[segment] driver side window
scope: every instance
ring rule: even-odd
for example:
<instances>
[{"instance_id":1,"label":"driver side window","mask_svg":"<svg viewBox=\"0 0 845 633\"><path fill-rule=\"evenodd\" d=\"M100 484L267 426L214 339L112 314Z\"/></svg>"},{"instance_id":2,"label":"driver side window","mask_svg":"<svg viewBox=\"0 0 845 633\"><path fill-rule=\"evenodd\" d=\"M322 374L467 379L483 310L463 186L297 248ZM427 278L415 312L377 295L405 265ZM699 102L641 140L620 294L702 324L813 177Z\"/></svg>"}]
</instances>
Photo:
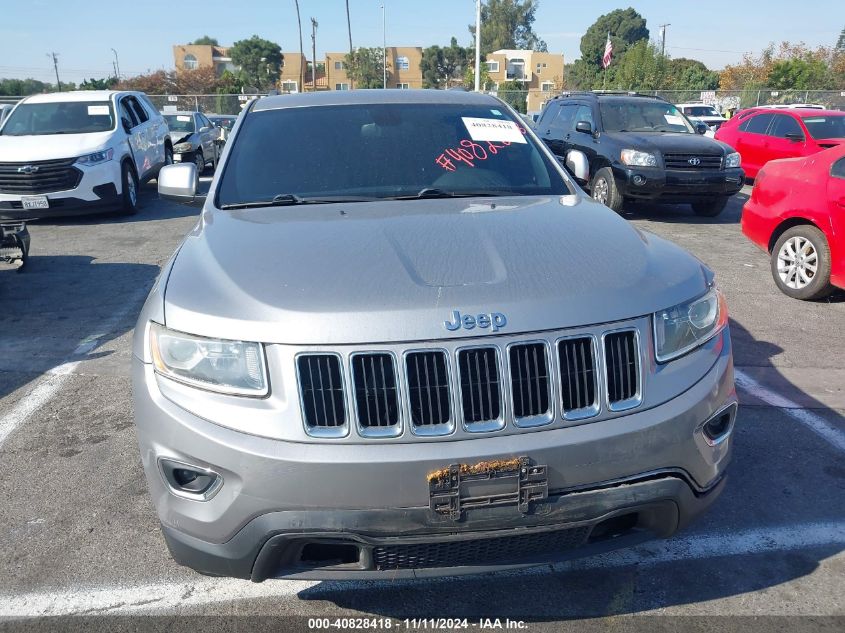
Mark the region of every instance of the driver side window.
<instances>
[{"instance_id":1,"label":"driver side window","mask_svg":"<svg viewBox=\"0 0 845 633\"><path fill-rule=\"evenodd\" d=\"M572 122L572 129L574 130L578 122L583 121L589 122L591 126L595 129L595 125L591 107L586 105L580 105L575 113Z\"/></svg>"},{"instance_id":2,"label":"driver side window","mask_svg":"<svg viewBox=\"0 0 845 633\"><path fill-rule=\"evenodd\" d=\"M129 122L131 128L138 126L138 122L135 115L130 108L127 103L127 99L121 99L119 107L120 115L121 119Z\"/></svg>"}]
</instances>

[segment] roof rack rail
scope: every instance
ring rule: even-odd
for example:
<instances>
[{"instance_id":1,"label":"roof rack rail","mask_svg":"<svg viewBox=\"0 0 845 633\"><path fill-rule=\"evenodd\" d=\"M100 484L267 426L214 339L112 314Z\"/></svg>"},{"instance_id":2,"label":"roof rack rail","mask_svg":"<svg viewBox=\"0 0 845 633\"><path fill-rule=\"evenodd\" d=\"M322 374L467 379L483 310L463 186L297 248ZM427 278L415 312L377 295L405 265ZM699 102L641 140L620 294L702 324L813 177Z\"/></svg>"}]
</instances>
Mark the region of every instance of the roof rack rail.
<instances>
[{"instance_id":1,"label":"roof rack rail","mask_svg":"<svg viewBox=\"0 0 845 633\"><path fill-rule=\"evenodd\" d=\"M579 90L575 91L564 91L560 94L555 96L554 98L573 96L579 95L586 96L599 96L612 95L638 97L651 98L667 101L664 98L653 94L645 94L634 91L614 90Z\"/></svg>"}]
</instances>

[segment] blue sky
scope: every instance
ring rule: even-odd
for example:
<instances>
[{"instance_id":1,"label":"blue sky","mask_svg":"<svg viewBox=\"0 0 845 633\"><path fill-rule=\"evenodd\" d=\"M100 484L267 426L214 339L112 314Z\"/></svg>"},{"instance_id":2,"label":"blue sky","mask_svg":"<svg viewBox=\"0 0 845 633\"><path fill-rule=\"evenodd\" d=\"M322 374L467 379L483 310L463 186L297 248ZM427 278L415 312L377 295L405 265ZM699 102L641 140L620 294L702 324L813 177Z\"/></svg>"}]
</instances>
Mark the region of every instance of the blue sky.
<instances>
[{"instance_id":1,"label":"blue sky","mask_svg":"<svg viewBox=\"0 0 845 633\"><path fill-rule=\"evenodd\" d=\"M77 82L88 76L101 77L112 73L112 47L118 51L122 74L133 74L173 66L171 44L187 42L207 33L225 44L256 34L279 43L284 50L299 50L294 0L204 0L197 2L154 0L114 4L98 0L0 0L0 77L31 77L54 82L50 50L59 54L60 79ZM550 51L563 53L568 63L578 57L580 36L599 15L620 7L634 6L647 20L653 39L657 39L659 23L668 23L667 54L697 58L716 70L739 59L744 51L758 51L772 41L803 41L809 45L833 45L845 23L845 0L814 0L805 4L784 0L729 2L705 2L642 0L635 2L541 0L534 29L546 40ZM384 0L387 6L387 45L412 45L447 44L454 34L463 45L471 43L467 25L474 20L474 0ZM325 51L342 51L348 49L344 0L300 0L305 46L310 58L310 16L318 19L317 55L320 60ZM380 46L382 37L381 0L350 0L354 46Z\"/></svg>"}]
</instances>

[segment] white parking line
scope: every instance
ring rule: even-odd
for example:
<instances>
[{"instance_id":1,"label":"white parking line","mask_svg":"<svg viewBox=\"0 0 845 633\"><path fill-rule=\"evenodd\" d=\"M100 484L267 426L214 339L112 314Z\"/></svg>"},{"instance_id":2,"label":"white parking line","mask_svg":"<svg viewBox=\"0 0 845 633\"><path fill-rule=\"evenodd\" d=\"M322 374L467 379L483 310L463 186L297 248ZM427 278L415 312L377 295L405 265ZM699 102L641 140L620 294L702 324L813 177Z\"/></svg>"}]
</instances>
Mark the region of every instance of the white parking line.
<instances>
[{"instance_id":1,"label":"white parking line","mask_svg":"<svg viewBox=\"0 0 845 633\"><path fill-rule=\"evenodd\" d=\"M0 448L11 433L48 402L59 392L64 384L83 360L85 356L98 346L102 339L112 332L131 312L138 310L139 304L144 298L148 291L144 289L130 297L121 309L110 316L101 326L100 332L84 338L65 362L47 371L30 392L23 394L16 404L0 420Z\"/></svg>"},{"instance_id":2,"label":"white parking line","mask_svg":"<svg viewBox=\"0 0 845 633\"><path fill-rule=\"evenodd\" d=\"M737 385L754 397L774 407L780 408L786 414L807 427L840 451L845 452L845 433L834 426L820 416L781 395L771 391L740 370L735 369L735 380Z\"/></svg>"},{"instance_id":3,"label":"white parking line","mask_svg":"<svg viewBox=\"0 0 845 633\"><path fill-rule=\"evenodd\" d=\"M0 595L0 617L34 617L56 615L112 614L172 612L184 608L242 600L291 596L319 584L314 581L293 581L273 580L258 584L243 580L219 579L197 576L196 581L183 583L165 582L142 585L125 585L84 589L58 590L19 594ZM813 547L835 545L845 546L845 522L828 522L753 529L742 532L725 532L694 535L649 543L634 548L552 566L556 573L586 569L615 568L634 565L647 567L684 560L697 560L737 555L787 551ZM340 587L347 591L372 584L326 582L322 586L329 590L336 590ZM517 571L508 574L549 574L548 566L534 569ZM453 582L477 582L471 578ZM439 582L433 579L422 582Z\"/></svg>"}]
</instances>

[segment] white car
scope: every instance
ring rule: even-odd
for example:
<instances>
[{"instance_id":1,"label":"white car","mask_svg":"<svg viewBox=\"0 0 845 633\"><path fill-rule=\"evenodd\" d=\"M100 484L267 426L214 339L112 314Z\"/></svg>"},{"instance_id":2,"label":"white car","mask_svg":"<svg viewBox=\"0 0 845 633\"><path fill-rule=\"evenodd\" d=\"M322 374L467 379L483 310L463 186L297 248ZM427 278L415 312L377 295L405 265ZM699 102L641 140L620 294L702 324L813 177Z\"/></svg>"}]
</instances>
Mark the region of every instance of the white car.
<instances>
[{"instance_id":1,"label":"white car","mask_svg":"<svg viewBox=\"0 0 845 633\"><path fill-rule=\"evenodd\" d=\"M712 132L707 135L712 137L716 131L726 120L716 109L714 106L698 102L688 103L676 104L676 108L689 118L692 122L701 122L708 126Z\"/></svg>"},{"instance_id":2,"label":"white car","mask_svg":"<svg viewBox=\"0 0 845 633\"><path fill-rule=\"evenodd\" d=\"M0 219L26 219L52 217L119 210L131 215L137 211L139 183L156 177L161 167L173 162L173 150L169 131L164 119L143 93L110 91L74 91L30 96L19 102L0 127Z\"/></svg>"}]
</instances>

